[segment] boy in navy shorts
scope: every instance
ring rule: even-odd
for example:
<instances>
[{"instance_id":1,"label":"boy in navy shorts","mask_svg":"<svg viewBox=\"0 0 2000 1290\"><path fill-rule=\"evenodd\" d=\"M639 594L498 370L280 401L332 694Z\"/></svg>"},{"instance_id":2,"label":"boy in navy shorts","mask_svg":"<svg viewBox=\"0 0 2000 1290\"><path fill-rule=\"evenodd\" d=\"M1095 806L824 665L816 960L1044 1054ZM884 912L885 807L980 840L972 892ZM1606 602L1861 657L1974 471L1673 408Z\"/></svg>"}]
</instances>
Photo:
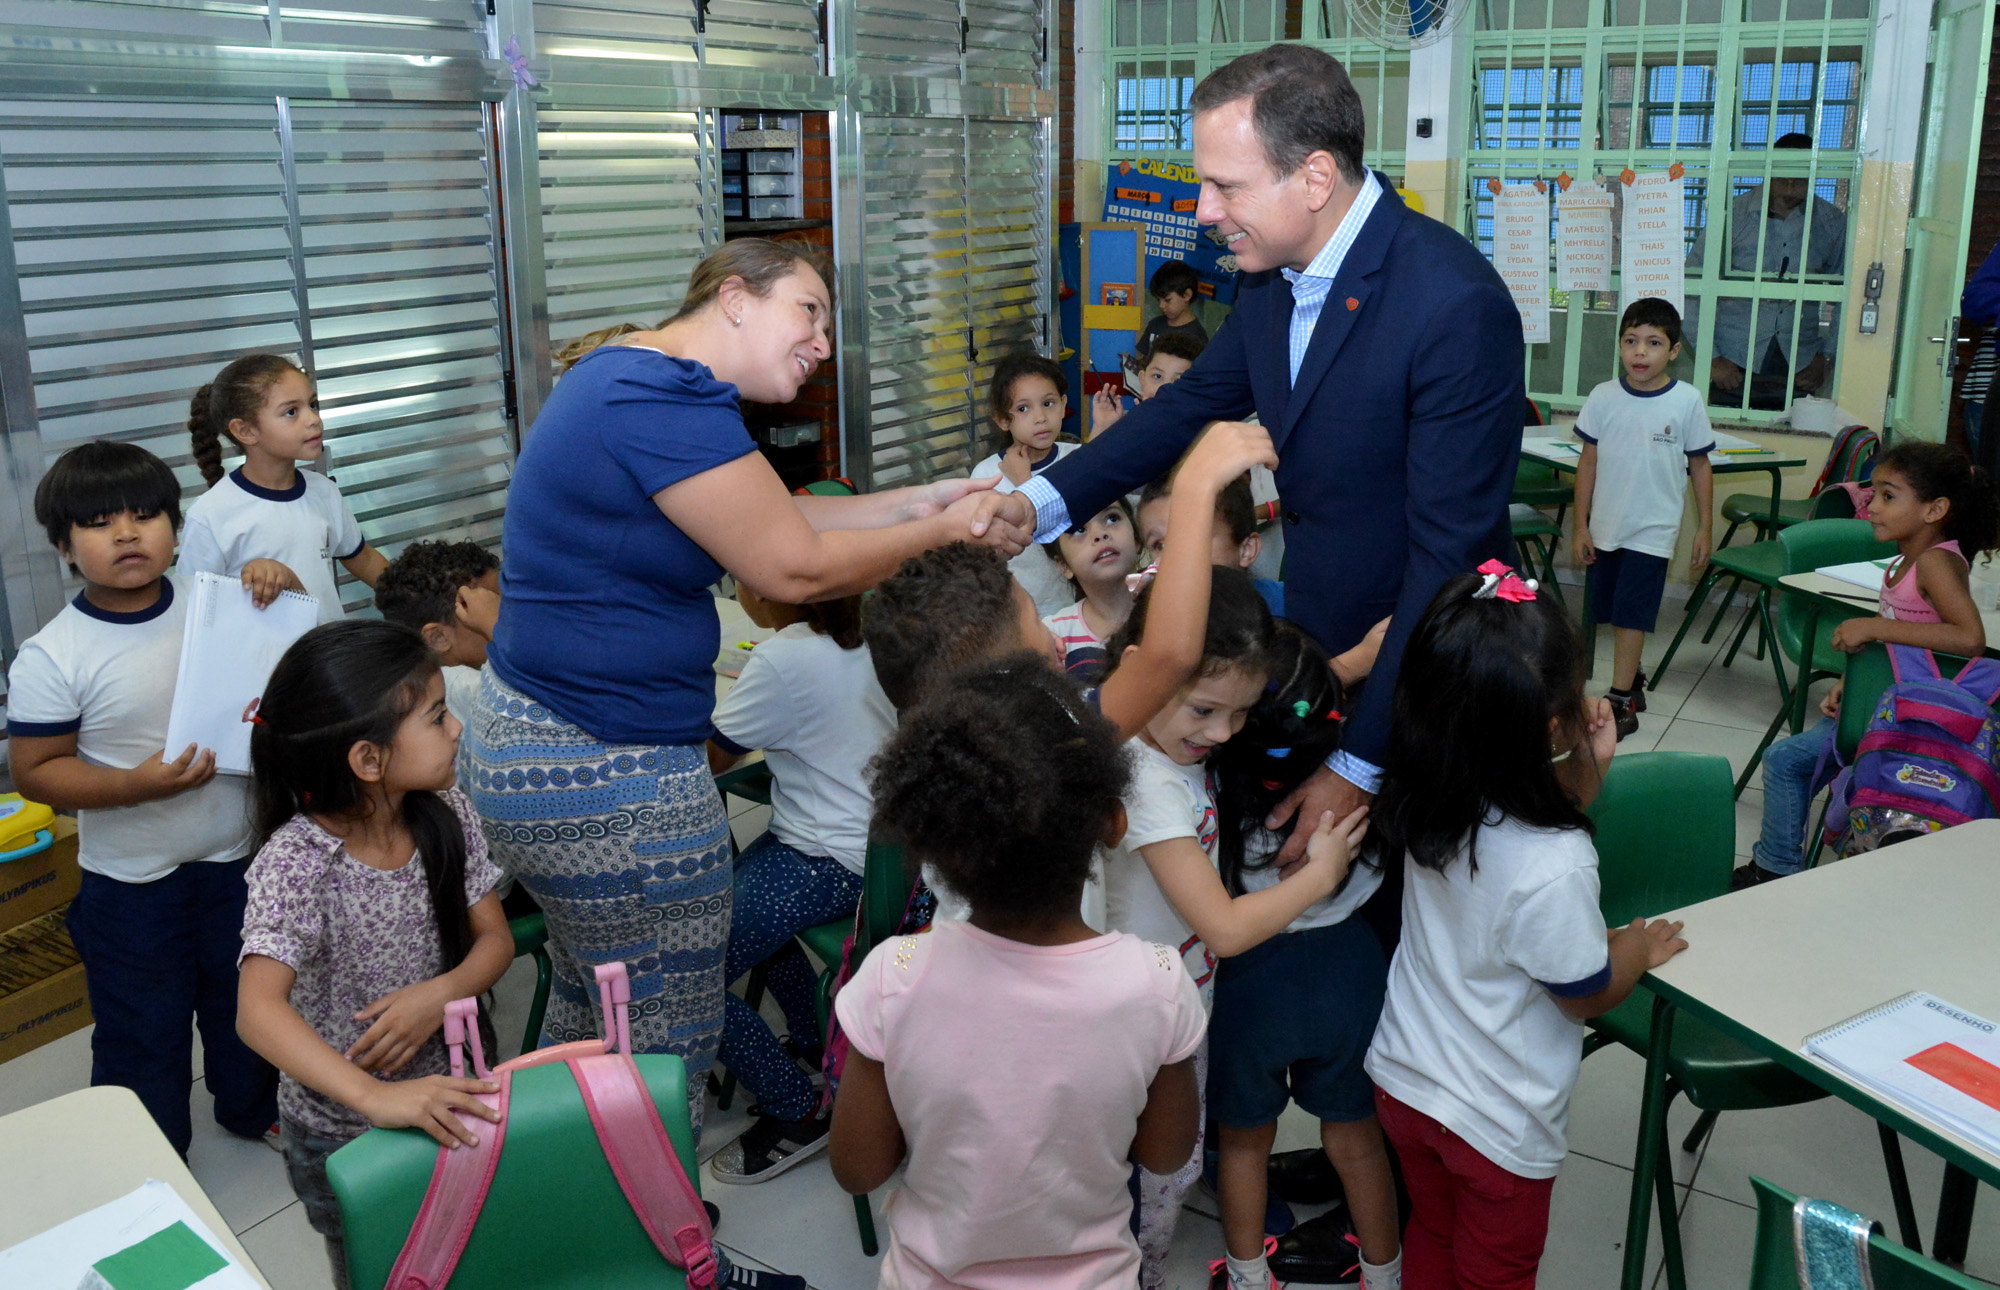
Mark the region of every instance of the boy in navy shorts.
<instances>
[{"instance_id":1,"label":"boy in navy shorts","mask_svg":"<svg viewBox=\"0 0 2000 1290\"><path fill-rule=\"evenodd\" d=\"M1646 634L1654 628L1683 513L1686 493L1691 480L1699 519L1690 559L1690 578L1698 577L1711 555L1712 475L1708 456L1716 442L1699 392L1670 375L1682 343L1681 318L1668 301L1640 299L1627 308L1620 322L1621 378L1597 386L1580 412L1575 430L1583 445L1576 478L1573 553L1577 564L1587 567L1588 593L1596 621L1615 628L1613 683L1609 693L1619 740L1636 731L1644 704L1640 660Z\"/></svg>"}]
</instances>

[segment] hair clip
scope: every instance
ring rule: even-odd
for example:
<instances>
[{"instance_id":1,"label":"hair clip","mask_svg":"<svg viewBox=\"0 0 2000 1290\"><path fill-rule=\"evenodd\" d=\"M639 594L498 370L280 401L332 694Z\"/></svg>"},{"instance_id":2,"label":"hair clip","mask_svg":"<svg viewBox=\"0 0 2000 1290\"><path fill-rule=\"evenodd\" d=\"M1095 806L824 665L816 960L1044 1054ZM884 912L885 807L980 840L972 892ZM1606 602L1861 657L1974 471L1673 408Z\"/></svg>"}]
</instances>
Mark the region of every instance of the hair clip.
<instances>
[{"instance_id":1,"label":"hair clip","mask_svg":"<svg viewBox=\"0 0 2000 1290\"><path fill-rule=\"evenodd\" d=\"M1310 702L1300 698L1292 705L1295 715L1300 719L1304 719L1310 714L1311 708Z\"/></svg>"},{"instance_id":2,"label":"hair clip","mask_svg":"<svg viewBox=\"0 0 2000 1290\"><path fill-rule=\"evenodd\" d=\"M1498 599L1516 603L1531 602L1537 599L1538 583L1532 579L1523 580L1511 568L1494 558L1479 566L1477 571L1482 577L1482 585L1471 593L1472 599Z\"/></svg>"},{"instance_id":3,"label":"hair clip","mask_svg":"<svg viewBox=\"0 0 2000 1290\"><path fill-rule=\"evenodd\" d=\"M251 700L244 709L240 720L258 726L262 726L268 724L260 712L261 696Z\"/></svg>"},{"instance_id":4,"label":"hair clip","mask_svg":"<svg viewBox=\"0 0 2000 1290\"><path fill-rule=\"evenodd\" d=\"M1158 573L1158 564L1151 564L1140 570L1125 577L1125 584L1128 592L1136 595L1146 587Z\"/></svg>"}]
</instances>

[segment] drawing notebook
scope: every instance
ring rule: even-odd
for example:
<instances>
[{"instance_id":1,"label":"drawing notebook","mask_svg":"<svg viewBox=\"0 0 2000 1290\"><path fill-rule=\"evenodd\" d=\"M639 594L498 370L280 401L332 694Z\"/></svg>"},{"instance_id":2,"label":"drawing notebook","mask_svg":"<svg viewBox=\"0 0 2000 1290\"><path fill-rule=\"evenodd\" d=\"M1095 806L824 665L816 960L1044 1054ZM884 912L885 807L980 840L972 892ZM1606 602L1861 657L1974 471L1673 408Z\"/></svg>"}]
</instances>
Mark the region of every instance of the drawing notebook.
<instances>
[{"instance_id":1,"label":"drawing notebook","mask_svg":"<svg viewBox=\"0 0 2000 1290\"><path fill-rule=\"evenodd\" d=\"M218 772L249 775L250 715L280 657L291 644L318 623L318 599L288 590L263 609L255 608L249 591L235 578L200 571L187 581L189 600L179 669L166 738L166 758L173 761L190 743L215 751Z\"/></svg>"},{"instance_id":2,"label":"drawing notebook","mask_svg":"<svg viewBox=\"0 0 2000 1290\"><path fill-rule=\"evenodd\" d=\"M1831 1028L1806 1037L1804 1049L1885 1098L1942 1124L1989 1152L2000 1153L2000 1030L1993 1022L1956 1008L1924 992L1912 992Z\"/></svg>"}]
</instances>

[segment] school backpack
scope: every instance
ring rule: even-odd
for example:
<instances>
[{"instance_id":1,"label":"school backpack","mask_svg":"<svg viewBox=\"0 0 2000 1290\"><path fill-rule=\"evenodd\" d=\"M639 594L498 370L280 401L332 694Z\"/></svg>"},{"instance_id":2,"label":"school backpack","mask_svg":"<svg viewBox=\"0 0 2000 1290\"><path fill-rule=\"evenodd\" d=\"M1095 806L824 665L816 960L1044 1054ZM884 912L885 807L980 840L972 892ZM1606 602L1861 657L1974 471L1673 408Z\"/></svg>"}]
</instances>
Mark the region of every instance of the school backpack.
<instances>
[{"instance_id":1,"label":"school backpack","mask_svg":"<svg viewBox=\"0 0 2000 1290\"><path fill-rule=\"evenodd\" d=\"M1822 471L1808 495L1814 498L1827 487L1846 483L1863 484L1871 479L1874 461L1880 446L1880 437L1868 427L1855 425L1841 430L1833 439Z\"/></svg>"},{"instance_id":2,"label":"school backpack","mask_svg":"<svg viewBox=\"0 0 2000 1290\"><path fill-rule=\"evenodd\" d=\"M1832 784L1823 839L1840 856L1850 856L1969 821L2000 817L2000 719L1990 706L2000 698L2000 660L1982 658L1968 663L1954 679L1944 679L1931 652L1902 644L1886 646L1895 680L1882 695L1858 747L1853 764L1840 772Z\"/></svg>"},{"instance_id":3,"label":"school backpack","mask_svg":"<svg viewBox=\"0 0 2000 1290\"><path fill-rule=\"evenodd\" d=\"M702 1290L715 1284L717 1267L708 1217L654 1101L658 1096L672 1106L685 1097L685 1072L678 1056L647 1056L645 1071L630 1053L629 984L623 962L596 967L606 1038L541 1048L488 1070L472 998L448 1003L443 1024L452 1076L466 1075L465 1047L471 1045L471 1075L498 1083L498 1092L477 1096L501 1115L499 1123L471 1120L479 1145L431 1148L420 1135L376 1129L329 1158L329 1177L342 1210L357 1287L382 1285L387 1290L445 1290L471 1248L468 1274L481 1284L534 1283L549 1259L563 1263L563 1285L674 1285L671 1269L681 1269L687 1286ZM382 1267L396 1245L424 1156L433 1156L427 1189L385 1277ZM563 1204L548 1195L548 1174L566 1170ZM535 1197L536 1223L522 1223L524 1196ZM480 1225L491 1190L498 1214ZM609 1168L602 1186L587 1175Z\"/></svg>"}]
</instances>

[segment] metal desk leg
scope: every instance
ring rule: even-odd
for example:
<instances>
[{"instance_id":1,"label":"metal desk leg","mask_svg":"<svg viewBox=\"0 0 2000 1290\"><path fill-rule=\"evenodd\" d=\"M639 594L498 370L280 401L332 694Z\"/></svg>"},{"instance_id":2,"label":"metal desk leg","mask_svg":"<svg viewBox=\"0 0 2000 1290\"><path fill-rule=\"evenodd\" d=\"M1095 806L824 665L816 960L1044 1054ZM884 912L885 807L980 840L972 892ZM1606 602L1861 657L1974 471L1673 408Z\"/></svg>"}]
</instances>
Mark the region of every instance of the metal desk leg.
<instances>
[{"instance_id":1,"label":"metal desk leg","mask_svg":"<svg viewBox=\"0 0 2000 1290\"><path fill-rule=\"evenodd\" d=\"M1665 997L1655 996L1629 1209L1621 1290L1644 1290L1646 1251L1657 1173L1666 1144L1663 1130L1668 1060L1674 1009Z\"/></svg>"},{"instance_id":2,"label":"metal desk leg","mask_svg":"<svg viewBox=\"0 0 2000 1290\"><path fill-rule=\"evenodd\" d=\"M1966 1256L1978 1184L1975 1177L1953 1164L1947 1164L1942 1181L1937 1222L1933 1239L1932 1257L1954 1268L1962 1269Z\"/></svg>"},{"instance_id":3,"label":"metal desk leg","mask_svg":"<svg viewBox=\"0 0 2000 1290\"><path fill-rule=\"evenodd\" d=\"M1781 499L1782 473L1780 469L1772 468L1768 470L1771 479L1771 491L1769 515L1771 522L1759 540L1776 540L1779 531L1778 514Z\"/></svg>"}]
</instances>

